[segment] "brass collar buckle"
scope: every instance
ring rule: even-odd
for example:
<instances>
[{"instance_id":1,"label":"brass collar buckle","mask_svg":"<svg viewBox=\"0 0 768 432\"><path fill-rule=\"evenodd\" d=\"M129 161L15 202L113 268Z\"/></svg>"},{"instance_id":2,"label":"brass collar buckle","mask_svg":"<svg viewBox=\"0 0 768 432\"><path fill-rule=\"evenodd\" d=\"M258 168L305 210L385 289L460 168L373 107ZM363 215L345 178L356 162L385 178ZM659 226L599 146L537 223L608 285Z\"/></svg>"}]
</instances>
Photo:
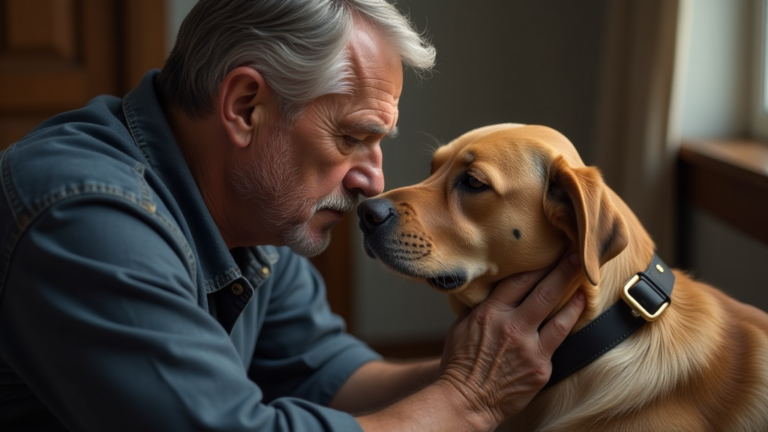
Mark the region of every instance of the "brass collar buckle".
<instances>
[{"instance_id":1,"label":"brass collar buckle","mask_svg":"<svg viewBox=\"0 0 768 432\"><path fill-rule=\"evenodd\" d=\"M642 318L647 321L654 321L659 318L671 303L671 295L675 280L674 274L658 256L654 254L651 264L645 270L635 275L626 283L621 292L621 298L631 307L633 316Z\"/></svg>"},{"instance_id":2,"label":"brass collar buckle","mask_svg":"<svg viewBox=\"0 0 768 432\"><path fill-rule=\"evenodd\" d=\"M669 308L675 281L675 275L655 253L646 269L631 278L624 286L619 299L589 323L575 333L569 335L552 356L552 374L545 388L550 387L589 364L624 341L649 321L656 320Z\"/></svg>"},{"instance_id":3,"label":"brass collar buckle","mask_svg":"<svg viewBox=\"0 0 768 432\"><path fill-rule=\"evenodd\" d=\"M552 356L552 374L545 388L552 386L589 364L624 341L649 321L656 320L669 308L676 276L654 252L651 262L645 270L632 277L624 286L619 299L584 327L567 337Z\"/></svg>"}]
</instances>

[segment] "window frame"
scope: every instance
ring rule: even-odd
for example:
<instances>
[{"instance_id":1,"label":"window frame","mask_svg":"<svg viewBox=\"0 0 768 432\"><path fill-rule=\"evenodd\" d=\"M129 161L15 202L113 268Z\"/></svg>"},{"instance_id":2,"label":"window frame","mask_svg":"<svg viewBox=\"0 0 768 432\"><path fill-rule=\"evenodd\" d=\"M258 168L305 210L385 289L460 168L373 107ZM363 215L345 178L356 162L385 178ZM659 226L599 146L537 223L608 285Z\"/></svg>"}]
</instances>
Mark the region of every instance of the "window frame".
<instances>
[{"instance_id":1,"label":"window frame","mask_svg":"<svg viewBox=\"0 0 768 432\"><path fill-rule=\"evenodd\" d=\"M768 58L766 51L768 48L768 0L758 0L755 5L756 9L754 25L754 40L753 88L751 106L751 133L754 137L764 141L768 141Z\"/></svg>"}]
</instances>

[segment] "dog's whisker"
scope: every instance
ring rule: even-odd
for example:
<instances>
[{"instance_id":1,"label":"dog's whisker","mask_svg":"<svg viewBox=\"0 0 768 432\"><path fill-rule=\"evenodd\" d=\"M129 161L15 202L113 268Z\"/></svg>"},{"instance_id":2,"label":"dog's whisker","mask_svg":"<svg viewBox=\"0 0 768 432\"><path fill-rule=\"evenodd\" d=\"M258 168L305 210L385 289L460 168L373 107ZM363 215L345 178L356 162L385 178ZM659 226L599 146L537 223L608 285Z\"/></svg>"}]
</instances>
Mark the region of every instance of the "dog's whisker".
<instances>
[{"instance_id":1,"label":"dog's whisker","mask_svg":"<svg viewBox=\"0 0 768 432\"><path fill-rule=\"evenodd\" d=\"M419 132L429 138L434 142L431 146L429 143L421 143L426 146L428 151L430 155L434 153L437 149L443 146L444 144L443 142L433 135L426 132Z\"/></svg>"}]
</instances>

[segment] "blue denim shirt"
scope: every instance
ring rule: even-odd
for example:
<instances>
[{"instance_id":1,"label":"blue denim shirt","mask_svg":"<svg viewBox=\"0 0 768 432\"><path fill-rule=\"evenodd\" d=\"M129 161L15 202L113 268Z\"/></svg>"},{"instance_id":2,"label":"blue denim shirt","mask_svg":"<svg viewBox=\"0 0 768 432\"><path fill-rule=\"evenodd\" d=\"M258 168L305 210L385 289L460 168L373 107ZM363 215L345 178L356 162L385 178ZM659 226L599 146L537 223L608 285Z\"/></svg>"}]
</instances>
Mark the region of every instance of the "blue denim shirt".
<instances>
[{"instance_id":1,"label":"blue denim shirt","mask_svg":"<svg viewBox=\"0 0 768 432\"><path fill-rule=\"evenodd\" d=\"M325 407L345 380L361 365L379 356L344 331L344 322L329 311L322 279L308 261L285 248L266 246L227 250L169 128L155 92L153 71L123 100L108 96L97 97L82 109L52 117L0 156L0 430L155 431L221 430L226 431L352 431L361 429L352 416Z\"/></svg>"}]
</instances>

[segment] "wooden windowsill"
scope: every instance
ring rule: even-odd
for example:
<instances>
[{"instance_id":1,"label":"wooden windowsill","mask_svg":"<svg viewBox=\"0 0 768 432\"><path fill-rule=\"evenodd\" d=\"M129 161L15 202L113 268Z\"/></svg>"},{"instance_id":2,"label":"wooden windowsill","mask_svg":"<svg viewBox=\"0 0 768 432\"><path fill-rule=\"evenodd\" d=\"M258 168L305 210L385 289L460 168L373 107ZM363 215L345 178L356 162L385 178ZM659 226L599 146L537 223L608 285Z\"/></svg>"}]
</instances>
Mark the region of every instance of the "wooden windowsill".
<instances>
[{"instance_id":1,"label":"wooden windowsill","mask_svg":"<svg viewBox=\"0 0 768 432\"><path fill-rule=\"evenodd\" d=\"M680 193L683 200L712 213L743 232L768 244L768 145L754 140L742 139L730 140L686 140L682 143L680 151Z\"/></svg>"}]
</instances>

